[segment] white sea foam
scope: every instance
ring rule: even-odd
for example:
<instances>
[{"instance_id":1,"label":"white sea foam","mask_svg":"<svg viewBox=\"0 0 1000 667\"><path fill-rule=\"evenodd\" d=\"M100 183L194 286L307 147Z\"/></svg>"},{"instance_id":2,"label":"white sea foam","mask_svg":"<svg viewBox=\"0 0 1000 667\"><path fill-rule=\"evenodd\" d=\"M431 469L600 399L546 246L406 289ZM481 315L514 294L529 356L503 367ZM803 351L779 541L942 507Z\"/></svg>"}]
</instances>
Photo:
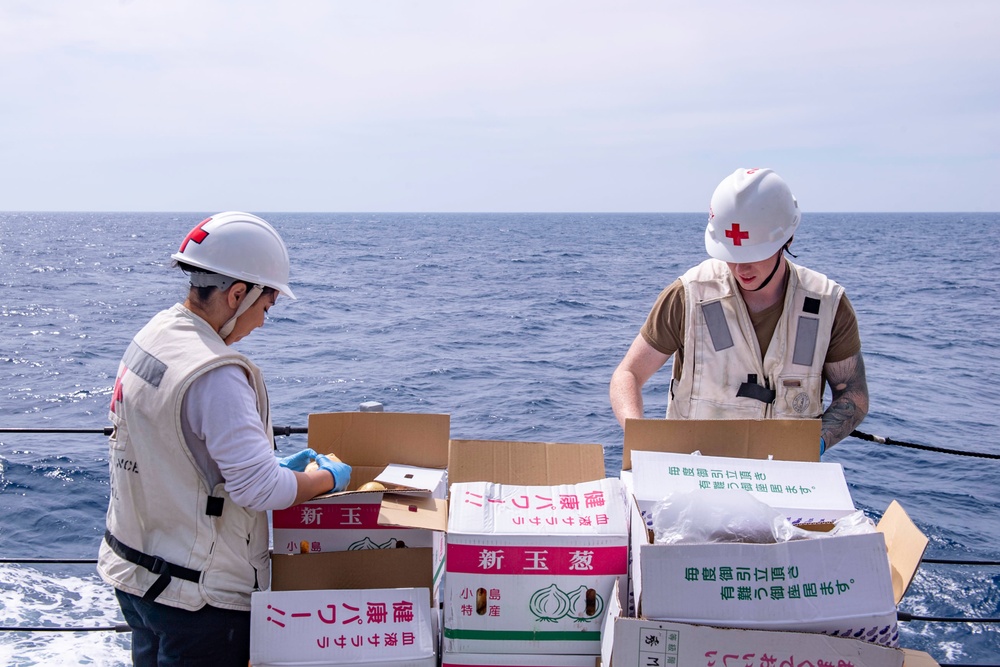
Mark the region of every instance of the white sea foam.
<instances>
[{"instance_id":1,"label":"white sea foam","mask_svg":"<svg viewBox=\"0 0 1000 667\"><path fill-rule=\"evenodd\" d=\"M61 572L56 576L33 566L0 564L0 624L5 628L19 627L70 628L114 628L125 626L113 592L96 574L81 576ZM12 667L35 665L89 665L113 667L130 664L130 634L109 629L77 632L60 631L0 632L0 664Z\"/></svg>"}]
</instances>

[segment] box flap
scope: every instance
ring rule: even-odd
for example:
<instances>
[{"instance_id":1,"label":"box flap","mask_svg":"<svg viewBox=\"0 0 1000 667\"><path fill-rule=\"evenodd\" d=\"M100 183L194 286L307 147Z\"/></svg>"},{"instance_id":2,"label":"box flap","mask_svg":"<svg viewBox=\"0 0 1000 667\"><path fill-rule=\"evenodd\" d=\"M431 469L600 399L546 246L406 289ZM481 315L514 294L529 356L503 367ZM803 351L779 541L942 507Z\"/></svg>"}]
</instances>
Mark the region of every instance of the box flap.
<instances>
[{"instance_id":1,"label":"box flap","mask_svg":"<svg viewBox=\"0 0 1000 667\"><path fill-rule=\"evenodd\" d=\"M380 474L375 477L375 481L382 483L390 490L404 490L421 491L430 494L436 489L446 474L446 470L402 465L390 464Z\"/></svg>"},{"instance_id":2,"label":"box flap","mask_svg":"<svg viewBox=\"0 0 1000 667\"><path fill-rule=\"evenodd\" d=\"M391 463L431 468L446 468L448 461L448 442L450 435L450 416L446 414L425 414L381 412L310 413L308 420L308 446L320 453L332 453L355 468L376 468L379 472ZM369 481L378 473L374 472L363 481Z\"/></svg>"},{"instance_id":3,"label":"box flap","mask_svg":"<svg viewBox=\"0 0 1000 667\"><path fill-rule=\"evenodd\" d=\"M401 549L375 549L292 555L273 554L271 558L272 570L271 590L399 588L411 587L433 589L434 558L432 548L405 548Z\"/></svg>"},{"instance_id":4,"label":"box flap","mask_svg":"<svg viewBox=\"0 0 1000 667\"><path fill-rule=\"evenodd\" d=\"M916 650L903 648L902 650L904 657L903 667L941 667L937 661L931 656L925 652Z\"/></svg>"},{"instance_id":5,"label":"box flap","mask_svg":"<svg viewBox=\"0 0 1000 667\"><path fill-rule=\"evenodd\" d=\"M614 640L614 629L616 619L623 615L623 611L620 604L620 598L621 594L620 587L621 580L615 582L612 594L609 597L601 631L601 665L611 665Z\"/></svg>"},{"instance_id":6,"label":"box flap","mask_svg":"<svg viewBox=\"0 0 1000 667\"><path fill-rule=\"evenodd\" d=\"M603 446L596 444L583 444L466 440L452 440L450 444L448 467L450 483L486 481L504 484L529 485L548 485L571 484L602 479L605 475Z\"/></svg>"},{"instance_id":7,"label":"box flap","mask_svg":"<svg viewBox=\"0 0 1000 667\"><path fill-rule=\"evenodd\" d=\"M894 500L889 506L877 526L877 530L883 533L889 555L894 595L897 606L914 578L929 540L910 519L899 503Z\"/></svg>"},{"instance_id":8,"label":"box flap","mask_svg":"<svg viewBox=\"0 0 1000 667\"><path fill-rule=\"evenodd\" d=\"M656 503L671 493L682 492L695 495L701 502L712 503L723 494L739 490L781 512L794 524L813 524L834 521L856 511L841 465L837 463L808 462L708 456L636 450L632 454L634 495L645 518L651 520L649 512Z\"/></svg>"},{"instance_id":9,"label":"box flap","mask_svg":"<svg viewBox=\"0 0 1000 667\"><path fill-rule=\"evenodd\" d=\"M703 455L731 457L765 459L772 455L774 459L814 462L819 460L820 419L717 420L626 419L622 465L623 470L632 469L631 452L638 450L687 454L700 450Z\"/></svg>"},{"instance_id":10,"label":"box flap","mask_svg":"<svg viewBox=\"0 0 1000 667\"><path fill-rule=\"evenodd\" d=\"M452 485L448 527L449 534L481 535L540 535L547 538L566 535L611 536L627 536L628 530L620 480L611 477L572 485L535 486L507 485L489 482L465 482Z\"/></svg>"},{"instance_id":11,"label":"box flap","mask_svg":"<svg viewBox=\"0 0 1000 667\"><path fill-rule=\"evenodd\" d=\"M378 519L379 525L399 526L439 531L446 531L448 518L447 501L425 496L412 496L386 493L383 497Z\"/></svg>"}]
</instances>

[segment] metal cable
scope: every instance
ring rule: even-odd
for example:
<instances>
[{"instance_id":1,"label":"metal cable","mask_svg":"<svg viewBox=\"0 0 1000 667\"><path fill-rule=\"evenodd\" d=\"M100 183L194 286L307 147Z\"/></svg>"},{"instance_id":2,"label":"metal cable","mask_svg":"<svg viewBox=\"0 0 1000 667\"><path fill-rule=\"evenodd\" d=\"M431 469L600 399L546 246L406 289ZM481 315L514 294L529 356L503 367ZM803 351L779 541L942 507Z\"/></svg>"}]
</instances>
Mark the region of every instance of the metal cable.
<instances>
[{"instance_id":1,"label":"metal cable","mask_svg":"<svg viewBox=\"0 0 1000 667\"><path fill-rule=\"evenodd\" d=\"M0 433L29 434L51 433L62 434L97 434L107 436L111 436L114 427L108 426L101 428L46 428L24 427L8 427L0 428ZM272 426L274 436L287 436L295 434L305 434L309 431L307 427L284 426Z\"/></svg>"},{"instance_id":2,"label":"metal cable","mask_svg":"<svg viewBox=\"0 0 1000 667\"><path fill-rule=\"evenodd\" d=\"M907 442L854 430L850 435L861 440L928 451L981 458L1000 460L1000 454L995 454L983 452L973 452ZM111 435L113 428L109 426L101 428L52 428L16 427L0 428L0 433L8 433L27 434L36 433L93 434ZM273 426L272 429L275 436L289 436L295 434L308 434L308 427L282 426Z\"/></svg>"},{"instance_id":3,"label":"metal cable","mask_svg":"<svg viewBox=\"0 0 1000 667\"><path fill-rule=\"evenodd\" d=\"M112 626L74 627L25 626L21 627L13 626L0 626L0 632L84 632L113 631L117 633L131 632L133 630L126 624L119 624Z\"/></svg>"},{"instance_id":4,"label":"metal cable","mask_svg":"<svg viewBox=\"0 0 1000 667\"><path fill-rule=\"evenodd\" d=\"M995 454L979 452L972 452L911 443L865 433L855 430L850 435L860 439L881 444L893 445L928 451L958 455L1000 460L1000 454Z\"/></svg>"},{"instance_id":5,"label":"metal cable","mask_svg":"<svg viewBox=\"0 0 1000 667\"><path fill-rule=\"evenodd\" d=\"M915 621L940 622L949 623L1000 623L1000 618L974 618L952 617L937 617L914 615L904 612L899 611L897 614L897 620L902 622Z\"/></svg>"}]
</instances>

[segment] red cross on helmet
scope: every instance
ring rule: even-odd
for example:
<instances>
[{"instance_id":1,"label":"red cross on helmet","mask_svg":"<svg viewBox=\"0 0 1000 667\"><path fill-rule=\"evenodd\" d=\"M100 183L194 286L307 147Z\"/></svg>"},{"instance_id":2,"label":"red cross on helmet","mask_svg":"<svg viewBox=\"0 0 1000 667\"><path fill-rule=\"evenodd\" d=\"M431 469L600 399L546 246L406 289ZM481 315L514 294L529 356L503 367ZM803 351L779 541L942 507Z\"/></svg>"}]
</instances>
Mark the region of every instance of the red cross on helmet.
<instances>
[{"instance_id":1,"label":"red cross on helmet","mask_svg":"<svg viewBox=\"0 0 1000 667\"><path fill-rule=\"evenodd\" d=\"M178 251L171 256L175 263L182 262L212 272L257 285L270 287L291 298L296 298L288 285L290 264L287 249L279 234L269 223L254 215L242 212L223 212L204 220L191 230L182 242Z\"/></svg>"},{"instance_id":2,"label":"red cross on helmet","mask_svg":"<svg viewBox=\"0 0 1000 667\"><path fill-rule=\"evenodd\" d=\"M741 168L726 177L717 187L712 197L708 223L705 233L706 250L711 257L730 263L750 263L764 260L774 255L792 238L801 218L797 203L785 181L772 170L764 168L745 169Z\"/></svg>"}]
</instances>

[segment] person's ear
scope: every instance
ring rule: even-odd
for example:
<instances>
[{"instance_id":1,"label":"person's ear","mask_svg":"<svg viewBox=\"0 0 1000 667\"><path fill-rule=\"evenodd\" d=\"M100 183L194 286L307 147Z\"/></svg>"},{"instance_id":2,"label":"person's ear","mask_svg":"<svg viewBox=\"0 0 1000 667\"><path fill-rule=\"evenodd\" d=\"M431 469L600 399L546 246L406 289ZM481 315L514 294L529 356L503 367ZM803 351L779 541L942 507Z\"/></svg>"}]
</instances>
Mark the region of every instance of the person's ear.
<instances>
[{"instance_id":1,"label":"person's ear","mask_svg":"<svg viewBox=\"0 0 1000 667\"><path fill-rule=\"evenodd\" d=\"M245 283L239 282L235 282L227 291L227 303L230 308L236 309L246 296L247 292L247 287Z\"/></svg>"}]
</instances>

